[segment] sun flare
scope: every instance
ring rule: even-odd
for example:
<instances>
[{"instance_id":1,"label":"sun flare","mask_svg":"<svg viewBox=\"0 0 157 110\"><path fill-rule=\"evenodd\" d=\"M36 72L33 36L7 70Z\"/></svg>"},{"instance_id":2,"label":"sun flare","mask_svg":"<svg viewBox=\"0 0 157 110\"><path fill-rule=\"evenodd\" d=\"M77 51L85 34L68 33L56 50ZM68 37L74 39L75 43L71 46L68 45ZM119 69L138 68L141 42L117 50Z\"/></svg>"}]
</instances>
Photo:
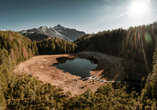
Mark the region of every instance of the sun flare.
<instances>
[{"instance_id":1,"label":"sun flare","mask_svg":"<svg viewBox=\"0 0 157 110\"><path fill-rule=\"evenodd\" d=\"M149 3L143 0L135 0L137 1L132 1L129 7L129 10L132 16L137 16L137 15L141 17L142 17L148 13L149 9Z\"/></svg>"}]
</instances>

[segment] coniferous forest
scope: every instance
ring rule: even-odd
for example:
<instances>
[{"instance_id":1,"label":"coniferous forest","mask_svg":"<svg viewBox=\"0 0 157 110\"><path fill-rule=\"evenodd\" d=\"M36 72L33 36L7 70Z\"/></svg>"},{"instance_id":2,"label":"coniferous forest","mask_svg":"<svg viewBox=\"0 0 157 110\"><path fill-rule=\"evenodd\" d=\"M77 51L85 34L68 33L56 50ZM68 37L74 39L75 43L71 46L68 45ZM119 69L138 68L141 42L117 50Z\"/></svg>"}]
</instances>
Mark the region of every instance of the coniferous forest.
<instances>
[{"instance_id":1,"label":"coniferous forest","mask_svg":"<svg viewBox=\"0 0 157 110\"><path fill-rule=\"evenodd\" d=\"M115 29L117 30L99 32L96 34L87 34L80 37L75 41L73 42L66 41L55 37L47 39L43 41L32 41L26 37L22 36L18 32L8 31L0 31L0 110L41 110L109 110L116 110L120 109L125 110L156 110L157 108L156 102L157 98L157 57L157 46L156 42L157 36L157 22L149 25L145 25L136 27L131 27L127 30L123 29ZM124 58L128 60L132 60L138 64L139 73L128 73L131 74L141 74L141 80L137 81L138 86L131 83L126 83L129 79L129 78L125 80L118 84L112 83L105 85L99 87L96 92L93 92L88 88L86 92L80 95L72 97L70 92L64 93L62 88L57 88L49 83L44 84L44 83L35 78L31 75L27 75L23 73L14 74L12 71L16 65L23 61L27 60L33 56L40 55L60 54L67 53L74 53L84 51L94 51L106 53L115 56Z\"/></svg>"}]
</instances>

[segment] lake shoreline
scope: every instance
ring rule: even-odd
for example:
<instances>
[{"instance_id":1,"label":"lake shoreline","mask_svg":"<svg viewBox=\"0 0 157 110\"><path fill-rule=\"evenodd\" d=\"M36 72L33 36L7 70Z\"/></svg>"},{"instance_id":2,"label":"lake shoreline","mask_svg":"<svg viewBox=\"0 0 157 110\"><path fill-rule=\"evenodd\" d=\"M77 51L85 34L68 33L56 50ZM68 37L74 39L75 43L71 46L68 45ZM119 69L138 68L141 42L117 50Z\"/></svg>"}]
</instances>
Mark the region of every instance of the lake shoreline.
<instances>
[{"instance_id":1,"label":"lake shoreline","mask_svg":"<svg viewBox=\"0 0 157 110\"><path fill-rule=\"evenodd\" d=\"M112 81L116 80L123 79L126 74L125 73L123 70L123 66L120 66L122 65L118 63L124 59L97 52L86 51L82 52L81 52L73 54L67 54L49 55L45 55L35 56L17 65L13 72L15 73L20 72L22 72L28 74L32 74L34 78L35 77L39 77L37 78L45 83L47 82L52 84L59 88L59 87L63 88L65 93L69 91L72 93L72 96L76 95L74 94L79 94L77 95L84 93L89 87L94 93L100 85L103 85L107 83L105 82L104 82L89 80L85 81L81 80L81 77L74 75L71 74L67 72L66 73L62 70L60 70L55 67L50 67L48 66L55 64L53 63L58 63L56 59L56 58L63 57L73 58L78 57L87 59L94 58L98 60L98 66L92 71L90 71L90 75L96 76L97 79L101 79L106 81L110 80ZM120 65L112 69L112 67L115 63L117 65Z\"/></svg>"}]
</instances>

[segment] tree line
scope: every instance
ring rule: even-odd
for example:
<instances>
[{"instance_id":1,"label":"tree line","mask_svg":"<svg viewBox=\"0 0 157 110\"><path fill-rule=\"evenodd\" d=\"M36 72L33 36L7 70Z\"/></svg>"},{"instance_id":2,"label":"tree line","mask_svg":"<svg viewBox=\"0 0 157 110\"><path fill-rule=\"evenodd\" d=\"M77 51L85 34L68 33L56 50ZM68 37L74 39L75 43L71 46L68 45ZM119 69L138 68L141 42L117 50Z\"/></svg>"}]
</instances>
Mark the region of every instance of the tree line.
<instances>
[{"instance_id":1,"label":"tree line","mask_svg":"<svg viewBox=\"0 0 157 110\"><path fill-rule=\"evenodd\" d=\"M145 74L147 76L152 70L152 63L153 59L152 58L154 51L157 38L157 22L153 22L155 23L149 25L145 25L134 27L130 27L128 30L120 28L119 29L111 30L100 32L99 32L96 34L87 34L80 37L75 41L73 42L76 43L78 47L78 51L82 51L86 50L91 51L96 51L105 53L116 56L121 57L126 59L131 60L137 63L139 63L139 67L137 67L141 73L141 74Z\"/></svg>"}]
</instances>

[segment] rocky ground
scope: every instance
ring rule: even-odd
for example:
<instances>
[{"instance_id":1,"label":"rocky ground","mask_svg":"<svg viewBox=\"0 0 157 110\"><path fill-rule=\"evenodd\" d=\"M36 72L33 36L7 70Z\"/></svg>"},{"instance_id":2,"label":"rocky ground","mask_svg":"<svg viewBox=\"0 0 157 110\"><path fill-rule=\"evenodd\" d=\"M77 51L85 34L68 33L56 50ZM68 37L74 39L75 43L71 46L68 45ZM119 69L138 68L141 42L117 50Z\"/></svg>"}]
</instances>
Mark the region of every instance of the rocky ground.
<instances>
[{"instance_id":1,"label":"rocky ground","mask_svg":"<svg viewBox=\"0 0 157 110\"><path fill-rule=\"evenodd\" d=\"M32 75L45 83L48 82L52 84L53 85L55 85L64 89L64 92L70 91L72 94L73 97L76 94L81 94L87 90L87 88L90 88L93 92L96 91L99 86L102 85L107 84L104 82L97 81L95 80L91 80L83 81L82 82L81 77L73 75L67 72L65 73L64 71L60 70L53 66L50 66L57 62L56 58L61 57L75 58L76 57L87 58L92 58L97 59L98 65L93 71L90 71L90 74L96 76L96 78L102 79L105 80L116 80L124 79L127 75L125 71L124 70L125 67L124 66L126 62L124 59L97 52L85 51L84 52L80 52L76 54L65 54L51 55L47 55L35 56L28 60L23 62L16 66L13 72L15 73L22 72L28 74L32 74Z\"/></svg>"}]
</instances>

